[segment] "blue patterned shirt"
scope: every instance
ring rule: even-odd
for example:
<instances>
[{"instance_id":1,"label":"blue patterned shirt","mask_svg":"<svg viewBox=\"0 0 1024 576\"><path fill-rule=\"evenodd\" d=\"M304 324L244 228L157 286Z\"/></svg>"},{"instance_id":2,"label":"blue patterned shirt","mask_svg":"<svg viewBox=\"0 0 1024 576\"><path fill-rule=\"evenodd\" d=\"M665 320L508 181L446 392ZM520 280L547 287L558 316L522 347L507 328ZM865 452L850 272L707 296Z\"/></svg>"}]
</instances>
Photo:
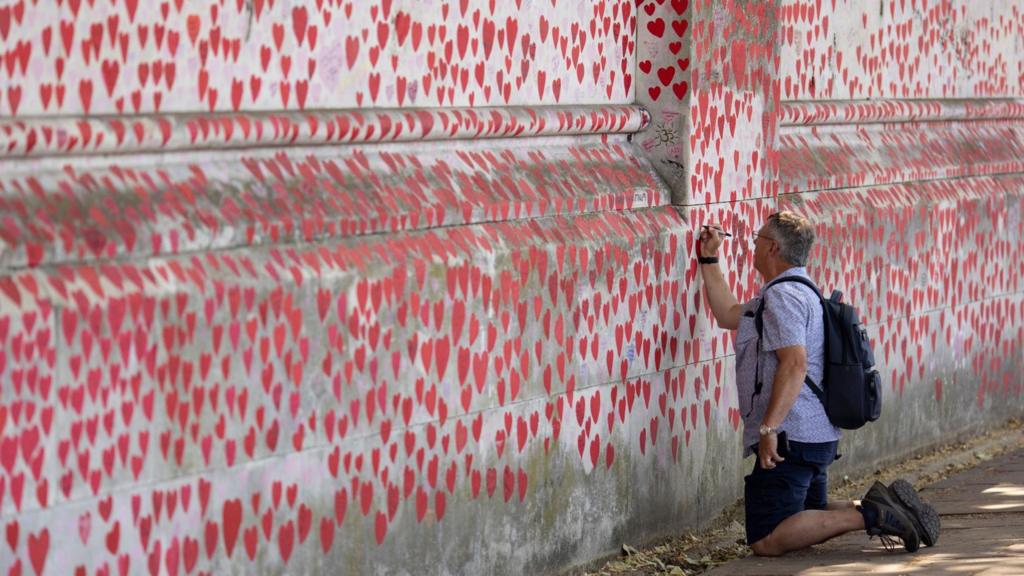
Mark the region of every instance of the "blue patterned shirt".
<instances>
[{"instance_id":1,"label":"blue patterned shirt","mask_svg":"<svg viewBox=\"0 0 1024 576\"><path fill-rule=\"evenodd\" d=\"M799 344L806 348L808 376L816 383L821 382L824 365L824 340L823 311L817 295L808 287L791 281L772 286L766 293L763 285L757 297L743 304L743 312L735 339L736 361L736 378L740 409L744 424L743 442L745 456L753 453L752 447L759 442L759 429L770 400L778 360L775 350ZM819 399L805 383L797 399L779 429L786 431L791 441L810 443L824 443L838 440L842 434L830 422ZM765 298L761 351L758 355L758 340L754 317L761 298ZM779 277L792 276L808 277L805 267L793 267L783 272ZM762 387L758 395L756 391L755 374L759 371Z\"/></svg>"}]
</instances>

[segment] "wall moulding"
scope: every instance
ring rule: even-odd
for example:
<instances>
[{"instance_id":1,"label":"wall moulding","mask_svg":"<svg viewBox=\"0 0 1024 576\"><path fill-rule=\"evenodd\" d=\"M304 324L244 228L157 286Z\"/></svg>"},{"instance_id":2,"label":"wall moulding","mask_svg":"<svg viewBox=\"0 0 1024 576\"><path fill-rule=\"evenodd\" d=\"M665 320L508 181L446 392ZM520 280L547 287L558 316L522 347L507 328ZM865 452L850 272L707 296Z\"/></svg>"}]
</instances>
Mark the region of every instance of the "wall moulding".
<instances>
[{"instance_id":1,"label":"wall moulding","mask_svg":"<svg viewBox=\"0 0 1024 576\"><path fill-rule=\"evenodd\" d=\"M243 154L223 151L182 152L170 157L125 155L114 158L78 158L73 167L35 167L65 159L36 159L0 177L0 213L20 216L4 219L0 234L0 270L63 263L147 257L270 244L326 241L333 239L570 214L638 209L668 204L669 199L649 164L619 135L598 143L595 138L548 138L543 146L532 140L513 147L508 140L495 140L489 147L472 141L389 146L300 147L250 150Z\"/></svg>"},{"instance_id":2,"label":"wall moulding","mask_svg":"<svg viewBox=\"0 0 1024 576\"><path fill-rule=\"evenodd\" d=\"M789 102L782 105L779 136L776 141L780 156L780 193L784 194L990 175L1024 173L1024 148L1021 144L1024 133L1024 99L933 100L890 100L850 102Z\"/></svg>"},{"instance_id":3,"label":"wall moulding","mask_svg":"<svg viewBox=\"0 0 1024 576\"><path fill-rule=\"evenodd\" d=\"M210 149L407 142L471 139L516 138L632 133L645 129L650 124L650 115L642 107L629 105L516 107L311 111L307 112L273 112L92 117L42 117L27 119L0 119L0 159L61 155L120 154Z\"/></svg>"},{"instance_id":4,"label":"wall moulding","mask_svg":"<svg viewBox=\"0 0 1024 576\"><path fill-rule=\"evenodd\" d=\"M998 99L949 100L941 99L911 100L889 99L866 101L823 101L783 102L779 121L782 129L799 126L866 124L897 122L923 122L989 120L1024 120L1024 99Z\"/></svg>"}]
</instances>

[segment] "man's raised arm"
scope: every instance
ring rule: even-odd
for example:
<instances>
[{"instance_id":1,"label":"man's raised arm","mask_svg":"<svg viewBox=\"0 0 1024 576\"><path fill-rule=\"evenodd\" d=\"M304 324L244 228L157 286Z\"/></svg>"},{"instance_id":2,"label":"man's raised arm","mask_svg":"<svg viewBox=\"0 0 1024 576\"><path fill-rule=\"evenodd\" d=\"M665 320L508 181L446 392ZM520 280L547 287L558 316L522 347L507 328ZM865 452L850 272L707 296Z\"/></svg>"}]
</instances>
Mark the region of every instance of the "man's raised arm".
<instances>
[{"instance_id":1,"label":"man's raised arm","mask_svg":"<svg viewBox=\"0 0 1024 576\"><path fill-rule=\"evenodd\" d=\"M723 328L731 330L737 329L742 312L742 307L738 302L726 281L717 259L717 253L723 239L719 233L720 227L718 223L713 223L702 231L700 236L699 257L704 258L710 258L716 260L712 263L701 263L700 268L704 281L705 292L713 314L718 324Z\"/></svg>"}]
</instances>

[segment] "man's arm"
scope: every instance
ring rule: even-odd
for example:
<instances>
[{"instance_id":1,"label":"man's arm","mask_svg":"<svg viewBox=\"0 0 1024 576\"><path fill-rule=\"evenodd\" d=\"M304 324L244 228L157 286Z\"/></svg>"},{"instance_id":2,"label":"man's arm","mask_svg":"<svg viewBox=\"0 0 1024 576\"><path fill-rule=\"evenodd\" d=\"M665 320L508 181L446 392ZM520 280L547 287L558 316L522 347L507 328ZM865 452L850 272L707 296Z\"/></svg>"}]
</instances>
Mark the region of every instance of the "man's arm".
<instances>
[{"instance_id":1,"label":"man's arm","mask_svg":"<svg viewBox=\"0 0 1024 576\"><path fill-rule=\"evenodd\" d=\"M704 280L705 294L708 300L712 312L719 326L725 329L734 330L738 328L742 312L742 307L738 302L727 283L719 264L703 264L699 266ZM716 256L722 240L718 230L720 226L715 222L700 234L700 245L699 252L701 256L710 257Z\"/></svg>"},{"instance_id":2,"label":"man's arm","mask_svg":"<svg viewBox=\"0 0 1024 576\"><path fill-rule=\"evenodd\" d=\"M733 294L725 279L718 263L700 265L704 281L705 292L712 312L719 326L725 329L734 330L738 328L742 312L742 307Z\"/></svg>"},{"instance_id":3,"label":"man's arm","mask_svg":"<svg viewBox=\"0 0 1024 576\"><path fill-rule=\"evenodd\" d=\"M800 393L807 370L806 349L801 344L777 349L778 365L774 377L771 395L762 423L772 428L778 428L785 419ZM776 433L761 437L757 454L763 468L768 469L774 468L775 463L785 460L778 454L777 437Z\"/></svg>"},{"instance_id":4,"label":"man's arm","mask_svg":"<svg viewBox=\"0 0 1024 576\"><path fill-rule=\"evenodd\" d=\"M807 371L807 360L805 346L795 345L776 350L778 365L774 376L772 390L769 403L762 423L774 428L779 427L785 419L800 393Z\"/></svg>"}]
</instances>

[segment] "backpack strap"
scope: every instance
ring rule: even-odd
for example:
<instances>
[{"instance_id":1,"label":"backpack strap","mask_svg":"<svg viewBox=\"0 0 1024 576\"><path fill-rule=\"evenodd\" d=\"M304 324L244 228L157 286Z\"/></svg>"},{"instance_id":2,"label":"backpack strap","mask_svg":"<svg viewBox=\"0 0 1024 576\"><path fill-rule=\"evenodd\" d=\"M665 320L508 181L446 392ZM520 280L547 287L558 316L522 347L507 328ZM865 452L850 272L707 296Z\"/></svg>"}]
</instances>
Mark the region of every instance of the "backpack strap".
<instances>
[{"instance_id":1,"label":"backpack strap","mask_svg":"<svg viewBox=\"0 0 1024 576\"><path fill-rule=\"evenodd\" d=\"M762 290L762 294L772 287L780 283L791 282L802 284L812 289L821 301L823 301L823 297L819 289L813 281L801 276L787 276L773 280ZM755 326L759 340L763 332L763 319L762 319L765 302L763 294L755 313Z\"/></svg>"},{"instance_id":2,"label":"backpack strap","mask_svg":"<svg viewBox=\"0 0 1024 576\"><path fill-rule=\"evenodd\" d=\"M762 290L762 295L755 313L755 326L758 338L758 352L760 355L761 349L761 342L763 331L763 313L765 305L765 300L763 294L771 287L784 282L795 282L806 286L810 288L814 291L822 305L823 311L823 322L827 322L825 315L825 302L820 290L815 283L807 278L800 276L786 276L772 281ZM815 384L809 375L805 375L804 381L819 400L826 407L826 402L823 388ZM755 382L756 394L760 394L761 386L759 372L759 360L755 370L755 377L757 381Z\"/></svg>"}]
</instances>

